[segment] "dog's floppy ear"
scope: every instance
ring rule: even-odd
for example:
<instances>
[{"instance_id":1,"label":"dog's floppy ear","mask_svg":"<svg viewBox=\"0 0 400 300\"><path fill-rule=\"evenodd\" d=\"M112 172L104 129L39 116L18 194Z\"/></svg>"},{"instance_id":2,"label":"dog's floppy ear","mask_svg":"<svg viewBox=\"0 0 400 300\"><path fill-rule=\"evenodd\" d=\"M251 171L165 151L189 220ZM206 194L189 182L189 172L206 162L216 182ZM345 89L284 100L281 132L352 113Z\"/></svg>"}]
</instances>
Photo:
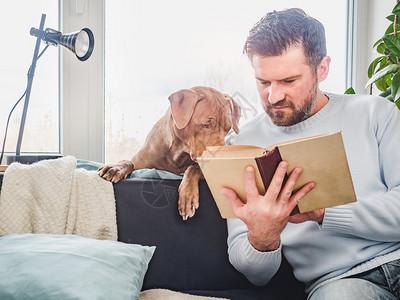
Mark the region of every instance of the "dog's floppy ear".
<instances>
[{"instance_id":1,"label":"dog's floppy ear","mask_svg":"<svg viewBox=\"0 0 400 300\"><path fill-rule=\"evenodd\" d=\"M200 101L203 97L203 95L199 94L194 91L190 89L184 89L176 92L169 96L168 98L170 102L172 116L176 125L178 129L184 128L189 122L193 114L196 105L198 101Z\"/></svg>"},{"instance_id":2,"label":"dog's floppy ear","mask_svg":"<svg viewBox=\"0 0 400 300\"><path fill-rule=\"evenodd\" d=\"M231 111L231 125L233 130L238 134L239 132L238 124L241 116L241 108L239 104L230 96L226 94L223 94L226 100L227 99L229 102L230 107Z\"/></svg>"}]
</instances>

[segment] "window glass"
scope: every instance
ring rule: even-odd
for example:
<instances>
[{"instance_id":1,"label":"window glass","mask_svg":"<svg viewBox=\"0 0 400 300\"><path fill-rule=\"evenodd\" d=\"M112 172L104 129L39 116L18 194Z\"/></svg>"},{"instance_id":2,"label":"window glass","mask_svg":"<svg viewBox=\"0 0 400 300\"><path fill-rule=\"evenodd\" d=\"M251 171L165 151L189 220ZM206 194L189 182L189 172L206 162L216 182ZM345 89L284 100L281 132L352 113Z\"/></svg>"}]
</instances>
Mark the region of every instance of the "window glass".
<instances>
[{"instance_id":1,"label":"window glass","mask_svg":"<svg viewBox=\"0 0 400 300\"><path fill-rule=\"evenodd\" d=\"M115 1L107 0L105 9L105 162L112 162L131 158L144 142L146 136L154 124L165 112L169 105L168 96L177 90L200 85L210 86L230 95L242 105L242 124L257 114L261 109L252 69L247 59L242 53L242 48L250 28L268 11L300 6L310 15L320 20L326 27L328 55L332 58L329 78L320 85L322 89L332 92L343 93L345 89L346 67L346 36L347 0L328 2L321 6L321 2L317 0L292 1L284 0L276 2L261 0L243 1L213 0L195 1L173 0L166 1L122 0Z\"/></svg>"},{"instance_id":2,"label":"window glass","mask_svg":"<svg viewBox=\"0 0 400 300\"><path fill-rule=\"evenodd\" d=\"M30 35L31 27L39 28L42 13L46 14L45 28L58 29L59 19L58 1L50 0L33 1L29 0L18 0L14 1L3 1L0 5L0 28L2 28L2 45L0 49L0 106L0 140L2 146L6 123L9 113L16 102L26 90L28 70L31 64L36 42L36 38ZM59 102L58 49L50 46L38 61L35 72L21 147L21 152L59 152ZM11 118L7 137L6 150L15 153L21 118L25 98L23 98L15 110ZM45 45L41 43L41 51Z\"/></svg>"}]
</instances>

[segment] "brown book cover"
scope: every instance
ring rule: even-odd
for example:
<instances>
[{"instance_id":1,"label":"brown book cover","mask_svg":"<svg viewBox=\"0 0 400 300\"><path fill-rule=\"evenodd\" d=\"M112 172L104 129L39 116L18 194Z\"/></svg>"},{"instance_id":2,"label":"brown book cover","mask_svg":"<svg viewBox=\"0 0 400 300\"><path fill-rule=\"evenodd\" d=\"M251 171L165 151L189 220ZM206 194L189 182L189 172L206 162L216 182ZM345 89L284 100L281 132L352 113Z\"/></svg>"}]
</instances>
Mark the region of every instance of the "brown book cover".
<instances>
[{"instance_id":1,"label":"brown book cover","mask_svg":"<svg viewBox=\"0 0 400 300\"><path fill-rule=\"evenodd\" d=\"M284 142L264 148L242 145L232 145L207 147L202 156L197 160L223 218L237 218L226 198L220 191L224 186L235 190L239 198L246 204L244 177L244 170L249 164L256 169L256 184L260 194L264 194L271 180L280 161L284 160L288 162L288 175L296 167L303 167L303 172L295 187L295 191L311 180L316 183L316 187L303 198L293 213L311 211L317 209L340 205L356 201L354 189L343 143L341 132L331 133Z\"/></svg>"}]
</instances>

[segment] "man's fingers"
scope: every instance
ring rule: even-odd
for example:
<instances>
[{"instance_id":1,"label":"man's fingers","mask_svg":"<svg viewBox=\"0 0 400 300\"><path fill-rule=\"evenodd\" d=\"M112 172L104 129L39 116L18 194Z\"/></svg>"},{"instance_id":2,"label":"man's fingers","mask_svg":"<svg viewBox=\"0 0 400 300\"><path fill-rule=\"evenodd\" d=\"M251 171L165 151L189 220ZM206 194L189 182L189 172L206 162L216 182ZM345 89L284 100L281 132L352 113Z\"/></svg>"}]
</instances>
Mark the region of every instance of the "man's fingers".
<instances>
[{"instance_id":1,"label":"man's fingers","mask_svg":"<svg viewBox=\"0 0 400 300\"><path fill-rule=\"evenodd\" d=\"M221 193L227 198L235 213L236 214L237 209L239 209L244 206L244 204L237 196L236 192L231 189L225 187L221 189Z\"/></svg>"},{"instance_id":2,"label":"man's fingers","mask_svg":"<svg viewBox=\"0 0 400 300\"><path fill-rule=\"evenodd\" d=\"M294 169L293 169L285 184L282 188L280 192L279 198L276 200L281 201L288 201L290 198L291 200L292 193L295 187L295 185L302 173L302 169L300 168L296 168Z\"/></svg>"},{"instance_id":3,"label":"man's fingers","mask_svg":"<svg viewBox=\"0 0 400 300\"><path fill-rule=\"evenodd\" d=\"M314 182L310 182L304 185L304 186L291 196L290 200L291 204L291 209L294 209L296 206L305 195L313 189L316 185Z\"/></svg>"},{"instance_id":4,"label":"man's fingers","mask_svg":"<svg viewBox=\"0 0 400 300\"><path fill-rule=\"evenodd\" d=\"M256 185L255 176L255 172L253 167L251 166L247 166L245 170L245 187L246 197L247 199L251 199L255 197L258 197L259 193Z\"/></svg>"},{"instance_id":5,"label":"man's fingers","mask_svg":"<svg viewBox=\"0 0 400 300\"><path fill-rule=\"evenodd\" d=\"M278 195L280 194L282 187L282 185L286 175L288 165L286 161L281 161L283 162L280 162L277 168L271 181L267 191L270 196L274 199L278 199Z\"/></svg>"},{"instance_id":6,"label":"man's fingers","mask_svg":"<svg viewBox=\"0 0 400 300\"><path fill-rule=\"evenodd\" d=\"M321 209L317 210L309 212L296 214L292 216L289 217L289 222L294 223L301 223L307 221L309 221L322 222L325 211L324 209Z\"/></svg>"},{"instance_id":7,"label":"man's fingers","mask_svg":"<svg viewBox=\"0 0 400 300\"><path fill-rule=\"evenodd\" d=\"M297 203L309 192L317 185L313 182L310 182L306 184L292 196L293 201L294 201Z\"/></svg>"}]
</instances>

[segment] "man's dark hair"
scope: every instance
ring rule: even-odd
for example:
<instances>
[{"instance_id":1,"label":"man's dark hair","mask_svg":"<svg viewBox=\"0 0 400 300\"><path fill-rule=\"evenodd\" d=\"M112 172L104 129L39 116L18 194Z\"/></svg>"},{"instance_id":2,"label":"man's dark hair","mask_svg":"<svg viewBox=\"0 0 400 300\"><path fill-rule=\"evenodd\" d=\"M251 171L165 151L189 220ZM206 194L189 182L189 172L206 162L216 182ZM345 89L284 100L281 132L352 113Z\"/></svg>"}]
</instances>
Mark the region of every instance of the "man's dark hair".
<instances>
[{"instance_id":1,"label":"man's dark hair","mask_svg":"<svg viewBox=\"0 0 400 300\"><path fill-rule=\"evenodd\" d=\"M244 47L244 52L251 60L253 55L268 56L276 56L280 55L291 46L303 46L306 58L306 63L316 69L321 61L326 55L326 46L325 31L323 25L317 20L309 16L302 10L298 8L292 8L281 11L273 11L267 14L258 22L254 26L250 31Z\"/></svg>"}]
</instances>

